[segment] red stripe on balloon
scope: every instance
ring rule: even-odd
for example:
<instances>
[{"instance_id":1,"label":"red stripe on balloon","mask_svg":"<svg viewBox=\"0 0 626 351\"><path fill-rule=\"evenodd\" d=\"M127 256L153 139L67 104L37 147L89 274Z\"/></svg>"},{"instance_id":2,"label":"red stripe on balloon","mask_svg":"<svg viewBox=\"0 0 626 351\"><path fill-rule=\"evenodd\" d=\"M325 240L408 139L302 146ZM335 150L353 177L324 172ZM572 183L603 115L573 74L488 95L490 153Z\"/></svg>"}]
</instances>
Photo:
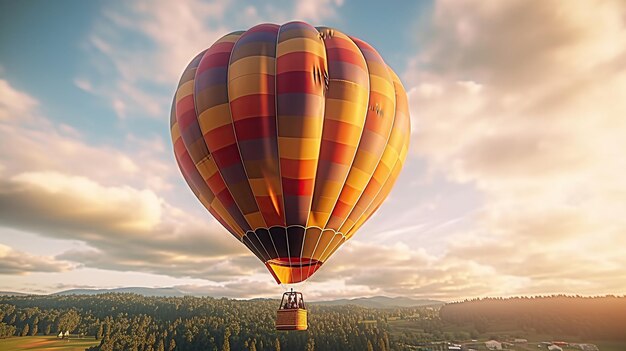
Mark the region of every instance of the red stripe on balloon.
<instances>
[{"instance_id":1,"label":"red stripe on balloon","mask_svg":"<svg viewBox=\"0 0 626 351\"><path fill-rule=\"evenodd\" d=\"M234 100L230 101L231 112L233 120L236 121L247 118L265 116L270 117L274 117L275 113L275 103L274 94L254 94L241 97Z\"/></svg>"}]
</instances>

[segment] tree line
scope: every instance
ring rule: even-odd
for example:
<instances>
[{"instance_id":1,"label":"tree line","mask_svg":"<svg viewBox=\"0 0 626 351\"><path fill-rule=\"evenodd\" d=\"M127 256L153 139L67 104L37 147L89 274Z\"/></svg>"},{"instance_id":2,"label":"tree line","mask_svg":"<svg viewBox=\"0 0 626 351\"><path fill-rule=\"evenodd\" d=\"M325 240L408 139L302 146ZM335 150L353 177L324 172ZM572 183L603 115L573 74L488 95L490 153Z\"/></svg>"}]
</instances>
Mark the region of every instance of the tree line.
<instances>
[{"instance_id":1,"label":"tree line","mask_svg":"<svg viewBox=\"0 0 626 351\"><path fill-rule=\"evenodd\" d=\"M92 351L128 350L132 351L211 350L218 351L241 350L261 351L268 350L358 350L387 351L392 348L386 318L391 311L373 310L355 306L309 306L309 330L305 332L276 332L274 324L276 310L279 302L275 300L256 300L246 301L205 297L147 297L134 294L109 294L99 295L0 297L0 337L43 334L47 335L65 331L101 340L100 344L92 348Z\"/></svg>"},{"instance_id":2,"label":"tree line","mask_svg":"<svg viewBox=\"0 0 626 351\"><path fill-rule=\"evenodd\" d=\"M487 332L495 326L505 324L513 325L521 330L545 334L575 336L589 340L607 340L626 341L626 297L619 296L584 297L580 296L554 295L550 296L472 299L444 305L440 311L440 317L445 324L472 326L481 334Z\"/></svg>"},{"instance_id":3,"label":"tree line","mask_svg":"<svg viewBox=\"0 0 626 351\"><path fill-rule=\"evenodd\" d=\"M89 351L108 351L119 350L142 351L204 350L215 351L244 350L255 351L296 350L317 351L352 350L380 351L433 349L432 342L471 340L505 336L497 334L503 325L523 332L509 337L523 337L537 333L558 336L578 335L581 339L626 341L626 297L607 296L591 298L571 296L562 296L476 299L446 304L442 307L425 307L382 309L365 308L351 305L339 306L321 306L309 304L309 330L305 332L283 332L275 330L274 322L279 300L238 300L203 297L149 297L133 294L110 293L97 295L41 296L0 296L0 337L57 334L61 331L97 339L101 342Z\"/></svg>"}]
</instances>

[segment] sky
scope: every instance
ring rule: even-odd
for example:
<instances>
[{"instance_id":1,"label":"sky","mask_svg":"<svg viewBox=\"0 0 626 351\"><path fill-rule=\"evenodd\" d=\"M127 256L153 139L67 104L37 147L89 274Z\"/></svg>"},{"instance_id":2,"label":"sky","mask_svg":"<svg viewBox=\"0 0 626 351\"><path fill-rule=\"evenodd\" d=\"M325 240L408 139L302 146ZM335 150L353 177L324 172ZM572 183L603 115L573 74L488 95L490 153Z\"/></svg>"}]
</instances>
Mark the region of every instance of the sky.
<instances>
[{"instance_id":1,"label":"sky","mask_svg":"<svg viewBox=\"0 0 626 351\"><path fill-rule=\"evenodd\" d=\"M298 286L312 300L382 295L457 300L475 297L562 294L598 295L626 293L626 1L408 1L306 0L277 2L228 0L204 1L0 1L0 6L0 290L47 293L74 288L111 288L127 286L176 287L186 292L238 298L277 297L287 288L276 284L263 265L208 214L186 185L176 165L169 135L169 105L180 75L189 60L224 34L265 22L280 23L296 20L337 28L372 44L401 78L408 93L412 123L410 151L399 181L379 212L308 281Z\"/></svg>"}]
</instances>

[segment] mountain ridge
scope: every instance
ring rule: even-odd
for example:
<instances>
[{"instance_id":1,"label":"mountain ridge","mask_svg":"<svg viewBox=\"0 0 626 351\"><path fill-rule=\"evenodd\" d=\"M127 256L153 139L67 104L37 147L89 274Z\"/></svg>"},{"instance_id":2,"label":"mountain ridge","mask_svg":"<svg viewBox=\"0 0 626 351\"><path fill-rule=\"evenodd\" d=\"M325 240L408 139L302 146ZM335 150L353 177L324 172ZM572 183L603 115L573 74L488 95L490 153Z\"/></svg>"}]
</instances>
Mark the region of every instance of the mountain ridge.
<instances>
[{"instance_id":1,"label":"mountain ridge","mask_svg":"<svg viewBox=\"0 0 626 351\"><path fill-rule=\"evenodd\" d=\"M361 297L350 299L340 299L324 301L319 301L311 302L311 304L328 306L349 305L354 305L371 308L384 308L407 307L438 306L445 305L444 301L429 299L415 299L407 297L398 297L376 296L371 297Z\"/></svg>"},{"instance_id":2,"label":"mountain ridge","mask_svg":"<svg viewBox=\"0 0 626 351\"><path fill-rule=\"evenodd\" d=\"M369 308L386 308L409 307L434 306L440 306L446 303L443 301L428 299L417 299L405 297L372 296L374 297L360 297L349 299L344 298L340 299L316 301L307 302L312 305L325 306L331 306L354 305ZM112 288L90 289L81 288L64 290L46 295L55 296L86 295L94 295L112 293L129 293L136 294L148 297L182 297L187 296L202 297L206 296L216 298L222 298L219 296L212 296L202 293L192 293L183 291L175 287L154 288L146 287L125 287L121 288ZM20 296L31 295L27 293L6 291L0 291L0 296L10 296L8 295ZM266 298L253 298L249 300L268 299Z\"/></svg>"},{"instance_id":3,"label":"mountain ridge","mask_svg":"<svg viewBox=\"0 0 626 351\"><path fill-rule=\"evenodd\" d=\"M27 293L18 292L6 291L0 291L0 296L22 296L31 295Z\"/></svg>"},{"instance_id":4,"label":"mountain ridge","mask_svg":"<svg viewBox=\"0 0 626 351\"><path fill-rule=\"evenodd\" d=\"M121 288L97 289L73 289L65 290L50 294L51 295L58 295L62 296L67 295L94 295L110 293L132 293L149 297L172 297L195 296L192 294L187 294L173 287L160 288L138 287L125 287Z\"/></svg>"}]
</instances>

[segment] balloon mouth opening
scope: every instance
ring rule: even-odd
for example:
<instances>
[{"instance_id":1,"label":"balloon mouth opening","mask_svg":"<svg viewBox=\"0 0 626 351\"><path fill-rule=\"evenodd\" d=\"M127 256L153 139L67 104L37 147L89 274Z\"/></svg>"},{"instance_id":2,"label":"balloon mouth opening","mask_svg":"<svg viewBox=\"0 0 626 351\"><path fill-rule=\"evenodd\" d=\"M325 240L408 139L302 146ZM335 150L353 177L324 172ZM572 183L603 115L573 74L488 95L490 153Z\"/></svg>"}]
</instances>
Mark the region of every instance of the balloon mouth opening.
<instances>
[{"instance_id":1,"label":"balloon mouth opening","mask_svg":"<svg viewBox=\"0 0 626 351\"><path fill-rule=\"evenodd\" d=\"M311 266L321 264L321 261L316 259L303 257L304 258L296 257L280 257L268 260L267 264L285 267L290 267Z\"/></svg>"},{"instance_id":2,"label":"balloon mouth opening","mask_svg":"<svg viewBox=\"0 0 626 351\"><path fill-rule=\"evenodd\" d=\"M266 266L278 284L290 284L302 282L315 273L321 266L323 262L312 258L288 257L280 257L266 261Z\"/></svg>"}]
</instances>

